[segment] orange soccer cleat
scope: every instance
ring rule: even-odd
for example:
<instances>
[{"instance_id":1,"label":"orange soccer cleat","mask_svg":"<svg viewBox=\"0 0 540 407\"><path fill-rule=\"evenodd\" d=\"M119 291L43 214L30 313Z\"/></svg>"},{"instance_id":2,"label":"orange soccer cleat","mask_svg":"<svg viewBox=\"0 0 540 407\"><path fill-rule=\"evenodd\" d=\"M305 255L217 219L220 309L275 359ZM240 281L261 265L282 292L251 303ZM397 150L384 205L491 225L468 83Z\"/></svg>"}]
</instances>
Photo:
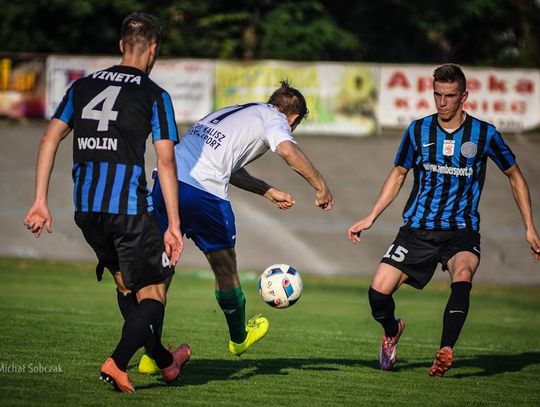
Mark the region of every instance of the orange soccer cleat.
<instances>
[{"instance_id":1,"label":"orange soccer cleat","mask_svg":"<svg viewBox=\"0 0 540 407\"><path fill-rule=\"evenodd\" d=\"M101 368L101 374L100 379L104 382L110 383L116 390L125 393L133 393L135 390L129 378L127 373L119 369L113 359L110 356L104 363Z\"/></svg>"},{"instance_id":2,"label":"orange soccer cleat","mask_svg":"<svg viewBox=\"0 0 540 407\"><path fill-rule=\"evenodd\" d=\"M432 366L429 370L429 375L433 377L443 377L446 371L447 371L451 368L453 361L453 348L447 346L440 349L436 354L436 358Z\"/></svg>"},{"instance_id":3,"label":"orange soccer cleat","mask_svg":"<svg viewBox=\"0 0 540 407\"><path fill-rule=\"evenodd\" d=\"M173 357L173 361L171 365L167 368L161 369L161 374L165 382L169 384L177 380L181 373L182 367L190 360L191 354L191 348L188 344L184 343L173 352L171 352Z\"/></svg>"}]
</instances>

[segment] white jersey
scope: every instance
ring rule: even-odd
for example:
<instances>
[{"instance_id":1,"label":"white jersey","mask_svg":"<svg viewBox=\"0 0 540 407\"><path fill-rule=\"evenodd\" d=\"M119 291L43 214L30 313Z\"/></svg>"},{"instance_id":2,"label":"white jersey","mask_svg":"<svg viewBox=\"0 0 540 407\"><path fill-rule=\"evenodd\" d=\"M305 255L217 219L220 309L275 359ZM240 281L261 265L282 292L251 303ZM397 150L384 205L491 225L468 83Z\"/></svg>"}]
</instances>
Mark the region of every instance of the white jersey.
<instances>
[{"instance_id":1,"label":"white jersey","mask_svg":"<svg viewBox=\"0 0 540 407\"><path fill-rule=\"evenodd\" d=\"M177 172L179 180L224 199L228 200L228 187L231 174L240 169L269 150L275 151L279 143L286 141L294 142L286 116L271 105L263 103L249 103L249 104L226 107L210 114L194 124L175 147L175 156L177 164Z\"/></svg>"}]
</instances>

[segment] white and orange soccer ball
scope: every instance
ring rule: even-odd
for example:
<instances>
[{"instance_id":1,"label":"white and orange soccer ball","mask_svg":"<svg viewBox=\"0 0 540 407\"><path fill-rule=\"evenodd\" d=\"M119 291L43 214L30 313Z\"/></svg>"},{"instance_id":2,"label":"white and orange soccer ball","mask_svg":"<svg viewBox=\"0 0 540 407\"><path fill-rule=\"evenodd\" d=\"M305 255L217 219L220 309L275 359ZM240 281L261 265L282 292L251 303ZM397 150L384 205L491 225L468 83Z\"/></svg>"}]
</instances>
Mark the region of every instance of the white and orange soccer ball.
<instances>
[{"instance_id":1,"label":"white and orange soccer ball","mask_svg":"<svg viewBox=\"0 0 540 407\"><path fill-rule=\"evenodd\" d=\"M299 272L289 265L285 264L275 264L266 268L259 278L259 291L263 300L272 307L277 308L286 308L291 306L297 302L302 293L303 287L303 283Z\"/></svg>"}]
</instances>

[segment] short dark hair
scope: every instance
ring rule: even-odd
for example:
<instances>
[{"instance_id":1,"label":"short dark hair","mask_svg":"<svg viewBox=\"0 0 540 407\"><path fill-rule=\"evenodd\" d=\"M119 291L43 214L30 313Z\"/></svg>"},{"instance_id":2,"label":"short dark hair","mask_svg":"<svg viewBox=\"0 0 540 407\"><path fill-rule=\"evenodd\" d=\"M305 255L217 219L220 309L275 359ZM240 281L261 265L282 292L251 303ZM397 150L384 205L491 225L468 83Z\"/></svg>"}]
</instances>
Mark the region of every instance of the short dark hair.
<instances>
[{"instance_id":1,"label":"short dark hair","mask_svg":"<svg viewBox=\"0 0 540 407\"><path fill-rule=\"evenodd\" d=\"M436 68L433 74L434 82L447 82L445 83L457 82L460 92L464 92L467 89L466 78L461 68L456 64L449 63L440 66Z\"/></svg>"},{"instance_id":2,"label":"short dark hair","mask_svg":"<svg viewBox=\"0 0 540 407\"><path fill-rule=\"evenodd\" d=\"M309 112L305 98L299 90L291 86L288 80L280 81L281 86L273 92L268 101L268 103L273 105L281 112L287 116L295 113L299 115L298 123L303 119L308 116Z\"/></svg>"},{"instance_id":3,"label":"short dark hair","mask_svg":"<svg viewBox=\"0 0 540 407\"><path fill-rule=\"evenodd\" d=\"M162 28L159 21L155 16L145 13L133 12L124 19L121 29L121 38L126 46L131 48L138 44L145 46L147 46L151 43L155 42L160 45Z\"/></svg>"}]
</instances>

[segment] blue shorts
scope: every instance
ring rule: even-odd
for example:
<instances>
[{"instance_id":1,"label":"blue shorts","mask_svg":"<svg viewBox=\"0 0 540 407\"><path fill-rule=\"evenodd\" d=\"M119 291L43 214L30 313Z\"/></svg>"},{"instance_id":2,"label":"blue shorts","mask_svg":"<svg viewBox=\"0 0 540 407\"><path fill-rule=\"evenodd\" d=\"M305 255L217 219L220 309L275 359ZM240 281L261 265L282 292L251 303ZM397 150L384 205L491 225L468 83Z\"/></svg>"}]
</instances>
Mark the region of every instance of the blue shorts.
<instances>
[{"instance_id":1,"label":"blue shorts","mask_svg":"<svg viewBox=\"0 0 540 407\"><path fill-rule=\"evenodd\" d=\"M236 236L235 219L230 202L180 181L178 185L181 231L187 238L192 239L196 246L204 253L231 248L235 247ZM156 175L152 194L155 213L161 233L164 234L168 226L168 221L166 209L159 180Z\"/></svg>"}]
</instances>

